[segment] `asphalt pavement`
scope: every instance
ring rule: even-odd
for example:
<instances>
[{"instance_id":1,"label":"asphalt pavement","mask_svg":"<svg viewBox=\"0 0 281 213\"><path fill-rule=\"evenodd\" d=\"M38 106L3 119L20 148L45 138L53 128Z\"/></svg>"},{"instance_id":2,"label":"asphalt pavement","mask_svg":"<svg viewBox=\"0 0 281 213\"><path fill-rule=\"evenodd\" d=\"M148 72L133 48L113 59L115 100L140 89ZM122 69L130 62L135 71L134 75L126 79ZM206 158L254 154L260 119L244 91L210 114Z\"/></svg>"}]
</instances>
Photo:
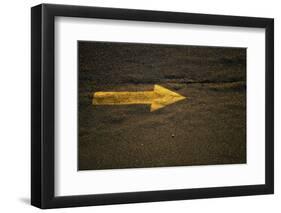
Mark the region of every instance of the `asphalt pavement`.
<instances>
[{"instance_id":1,"label":"asphalt pavement","mask_svg":"<svg viewBox=\"0 0 281 213\"><path fill-rule=\"evenodd\" d=\"M80 41L78 45L79 57L79 111L78 164L80 170L135 168L227 164L239 164L246 163L246 48L207 47L167 45L139 44L100 42L87 42ZM151 112L149 104L107 105L93 105L93 94L97 92L130 92L153 91L156 84L177 93L186 98Z\"/></svg>"}]
</instances>

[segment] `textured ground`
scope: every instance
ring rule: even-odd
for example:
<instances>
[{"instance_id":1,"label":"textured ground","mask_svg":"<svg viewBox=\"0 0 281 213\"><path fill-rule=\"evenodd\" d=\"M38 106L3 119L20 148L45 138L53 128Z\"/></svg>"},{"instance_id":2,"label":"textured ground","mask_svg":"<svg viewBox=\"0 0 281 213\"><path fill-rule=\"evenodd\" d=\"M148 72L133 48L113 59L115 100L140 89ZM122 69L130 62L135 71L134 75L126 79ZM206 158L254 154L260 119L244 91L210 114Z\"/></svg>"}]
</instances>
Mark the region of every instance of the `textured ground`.
<instances>
[{"instance_id":1,"label":"textured ground","mask_svg":"<svg viewBox=\"0 0 281 213\"><path fill-rule=\"evenodd\" d=\"M162 45L90 42L79 42L79 129L78 154L79 170L123 168L170 166L246 163L246 49L240 48L224 48ZM188 98L150 113L150 105L106 106L101 105L93 106L91 93L99 91L146 91L153 90L154 84L158 84L187 97Z\"/></svg>"}]
</instances>

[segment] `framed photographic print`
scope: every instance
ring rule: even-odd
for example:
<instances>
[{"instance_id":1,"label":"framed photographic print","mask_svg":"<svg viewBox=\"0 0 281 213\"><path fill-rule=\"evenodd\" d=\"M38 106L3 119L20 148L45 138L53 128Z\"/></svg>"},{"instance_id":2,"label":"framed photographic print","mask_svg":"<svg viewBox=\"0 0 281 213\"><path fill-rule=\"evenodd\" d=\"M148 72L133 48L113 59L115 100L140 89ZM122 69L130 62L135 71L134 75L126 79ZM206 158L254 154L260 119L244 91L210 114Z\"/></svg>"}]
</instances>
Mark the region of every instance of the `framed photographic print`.
<instances>
[{"instance_id":1,"label":"framed photographic print","mask_svg":"<svg viewBox=\"0 0 281 213\"><path fill-rule=\"evenodd\" d=\"M32 77L31 204L41 208L52 208L97 205L146 202L266 194L273 194L274 187L274 20L269 18L260 18L138 10L43 4L31 8Z\"/></svg>"}]
</instances>

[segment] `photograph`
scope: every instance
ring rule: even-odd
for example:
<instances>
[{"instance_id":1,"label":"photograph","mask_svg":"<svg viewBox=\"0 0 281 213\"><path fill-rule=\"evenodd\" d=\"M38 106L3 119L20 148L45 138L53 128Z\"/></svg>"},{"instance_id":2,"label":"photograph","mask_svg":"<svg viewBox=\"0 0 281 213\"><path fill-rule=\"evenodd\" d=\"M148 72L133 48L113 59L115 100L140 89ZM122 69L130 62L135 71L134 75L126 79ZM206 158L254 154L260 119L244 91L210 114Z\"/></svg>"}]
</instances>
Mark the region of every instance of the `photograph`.
<instances>
[{"instance_id":1,"label":"photograph","mask_svg":"<svg viewBox=\"0 0 281 213\"><path fill-rule=\"evenodd\" d=\"M89 170L119 169L161 167L218 165L227 164L247 164L246 145L246 94L247 86L246 75L247 47L228 47L163 44L87 41L77 40L78 71L78 171Z\"/></svg>"},{"instance_id":2,"label":"photograph","mask_svg":"<svg viewBox=\"0 0 281 213\"><path fill-rule=\"evenodd\" d=\"M267 12L268 18L253 13L253 5L243 2L243 6L250 8L246 14L227 11L224 15L211 4L204 4L206 10L200 13L190 10L190 4L181 11L169 7L155 9L149 4L148 8L119 7L53 4L46 3L32 6L30 15L31 67L31 97L31 141L30 179L30 205L43 209L186 200L214 198L264 195L274 194L274 18ZM247 205L235 205L235 212L251 210L257 203L254 197L246 201ZM11 78L6 78L7 88L11 88ZM208 211L210 205L198 205ZM226 204L220 208L224 210L231 205ZM199 209L196 201L193 209ZM215 201L213 205L216 210L218 206ZM245 204L245 197L239 202ZM188 202L189 208L194 202Z\"/></svg>"}]
</instances>

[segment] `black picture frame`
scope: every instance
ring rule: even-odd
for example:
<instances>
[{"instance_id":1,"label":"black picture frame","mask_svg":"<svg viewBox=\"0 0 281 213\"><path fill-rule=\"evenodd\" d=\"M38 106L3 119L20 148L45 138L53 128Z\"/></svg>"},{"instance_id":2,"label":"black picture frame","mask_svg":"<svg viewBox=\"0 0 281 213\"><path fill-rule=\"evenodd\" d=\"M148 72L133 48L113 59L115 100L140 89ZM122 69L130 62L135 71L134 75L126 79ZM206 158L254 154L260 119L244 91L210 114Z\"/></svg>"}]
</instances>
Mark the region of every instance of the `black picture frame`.
<instances>
[{"instance_id":1,"label":"black picture frame","mask_svg":"<svg viewBox=\"0 0 281 213\"><path fill-rule=\"evenodd\" d=\"M31 103L31 204L42 209L52 208L84 206L114 204L148 202L176 200L204 198L215 198L220 197L270 194L274 193L274 20L269 18L262 18L215 15L171 12L138 10L79 6L73 6L46 4L42 4L31 8ZM229 26L260 28L264 28L266 33L265 63L266 107L265 130L266 134L265 139L265 184L259 185L231 186L208 188L186 189L121 193L66 196L55 197L54 192L55 186L54 177L55 179L54 162L54 134L55 110L54 106L55 102L54 97L55 88L54 81L54 21L56 16L110 19L155 22Z\"/></svg>"}]
</instances>

